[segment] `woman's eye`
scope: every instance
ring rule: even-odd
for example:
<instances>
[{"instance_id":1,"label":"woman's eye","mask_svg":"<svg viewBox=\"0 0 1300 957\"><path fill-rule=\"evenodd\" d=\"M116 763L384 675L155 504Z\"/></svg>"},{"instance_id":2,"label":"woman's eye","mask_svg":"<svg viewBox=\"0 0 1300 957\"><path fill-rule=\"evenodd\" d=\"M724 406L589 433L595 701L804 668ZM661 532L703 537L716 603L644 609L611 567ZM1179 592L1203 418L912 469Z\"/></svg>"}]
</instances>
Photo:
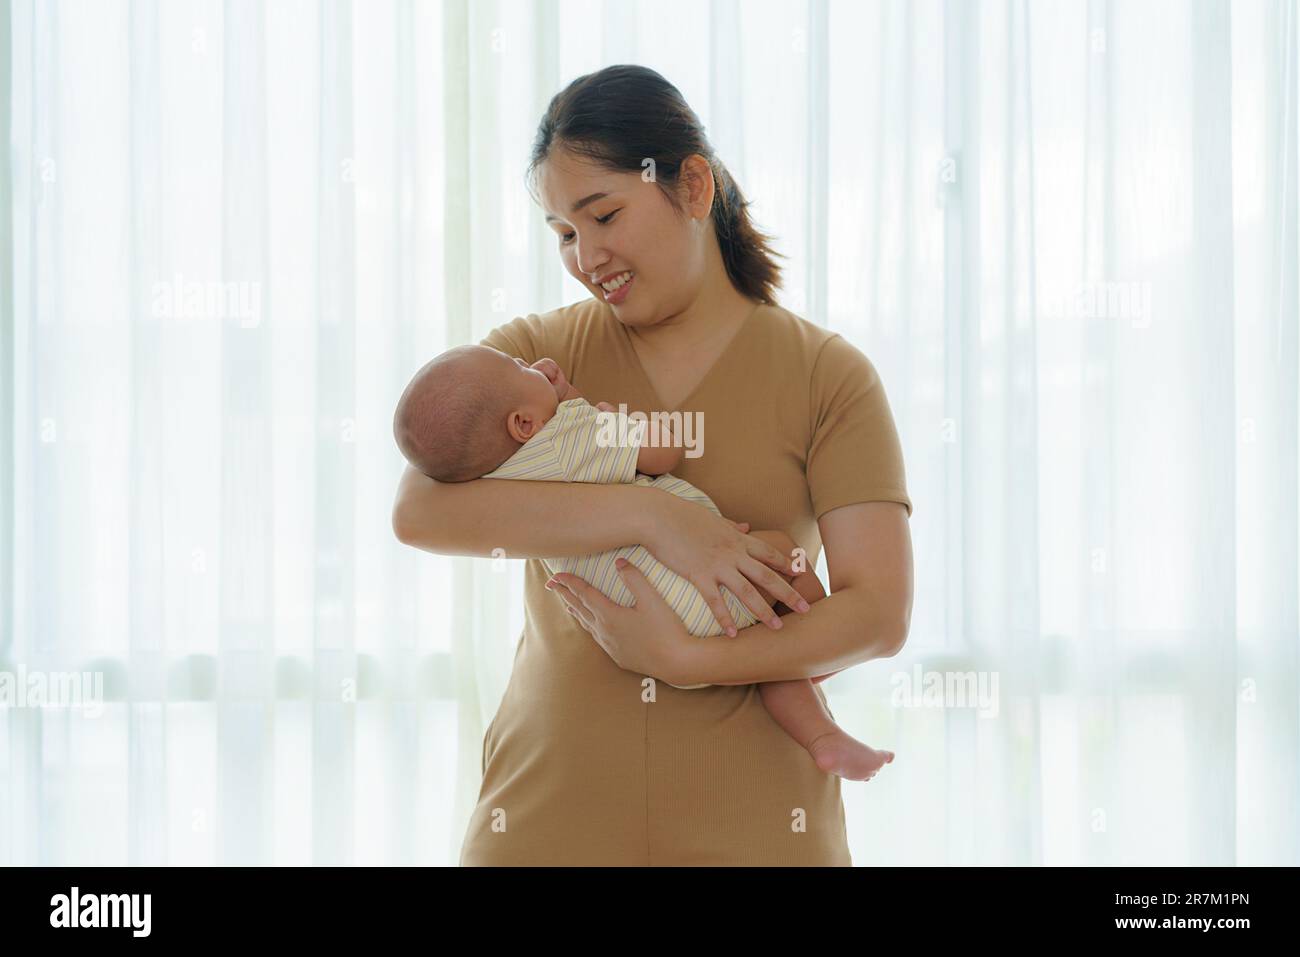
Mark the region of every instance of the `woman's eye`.
<instances>
[{"instance_id":1,"label":"woman's eye","mask_svg":"<svg viewBox=\"0 0 1300 957\"><path fill-rule=\"evenodd\" d=\"M615 210L604 216L595 218L597 223L606 224L621 210ZM565 233L561 238L563 244L567 244L572 241L573 233Z\"/></svg>"}]
</instances>

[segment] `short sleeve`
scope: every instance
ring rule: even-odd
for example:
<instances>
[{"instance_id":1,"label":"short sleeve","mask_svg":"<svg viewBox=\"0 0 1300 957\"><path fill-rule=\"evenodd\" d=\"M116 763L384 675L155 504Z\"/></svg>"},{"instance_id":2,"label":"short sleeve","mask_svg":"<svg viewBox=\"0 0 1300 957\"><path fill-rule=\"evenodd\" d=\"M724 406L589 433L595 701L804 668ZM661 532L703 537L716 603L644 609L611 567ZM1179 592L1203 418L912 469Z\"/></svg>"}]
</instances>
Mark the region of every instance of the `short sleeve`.
<instances>
[{"instance_id":1,"label":"short sleeve","mask_svg":"<svg viewBox=\"0 0 1300 957\"><path fill-rule=\"evenodd\" d=\"M526 316L518 317L491 330L479 343L501 351L512 357L519 357L529 365L548 355L544 325L537 315L531 314Z\"/></svg>"},{"instance_id":2,"label":"short sleeve","mask_svg":"<svg viewBox=\"0 0 1300 957\"><path fill-rule=\"evenodd\" d=\"M810 385L810 442L806 462L806 475L815 517L843 505L873 501L893 501L904 505L910 518L913 506L907 492L901 445L882 382L870 360L849 341L836 334L823 345L813 366Z\"/></svg>"}]
</instances>

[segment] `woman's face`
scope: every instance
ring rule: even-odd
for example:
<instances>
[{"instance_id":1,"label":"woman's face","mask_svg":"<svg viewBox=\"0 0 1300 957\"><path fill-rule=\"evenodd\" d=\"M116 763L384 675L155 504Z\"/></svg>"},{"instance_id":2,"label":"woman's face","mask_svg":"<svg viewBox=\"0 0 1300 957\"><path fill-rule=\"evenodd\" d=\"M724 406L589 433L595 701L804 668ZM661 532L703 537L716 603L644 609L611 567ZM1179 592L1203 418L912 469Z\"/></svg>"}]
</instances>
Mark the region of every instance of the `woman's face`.
<instances>
[{"instance_id":1,"label":"woman's face","mask_svg":"<svg viewBox=\"0 0 1300 957\"><path fill-rule=\"evenodd\" d=\"M655 183L644 181L639 173L607 171L568 151L558 149L539 168L539 194L565 268L598 299L609 304L618 320L630 326L649 325L683 310L693 300L703 282L706 259L703 243L714 192L711 174L706 184L682 191L685 214L678 214ZM621 289L611 292L599 284L631 271L632 279Z\"/></svg>"}]
</instances>

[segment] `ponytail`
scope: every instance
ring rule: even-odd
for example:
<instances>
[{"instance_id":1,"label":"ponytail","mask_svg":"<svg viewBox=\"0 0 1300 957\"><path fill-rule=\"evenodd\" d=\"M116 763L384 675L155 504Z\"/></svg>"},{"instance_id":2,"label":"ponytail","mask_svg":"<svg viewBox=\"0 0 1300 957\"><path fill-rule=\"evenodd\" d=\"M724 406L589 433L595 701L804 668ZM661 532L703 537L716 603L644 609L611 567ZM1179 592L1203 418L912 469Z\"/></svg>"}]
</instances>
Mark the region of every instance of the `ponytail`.
<instances>
[{"instance_id":1,"label":"ponytail","mask_svg":"<svg viewBox=\"0 0 1300 957\"><path fill-rule=\"evenodd\" d=\"M733 284L745 295L767 304L776 305L775 290L780 287L780 267L772 257L783 255L771 249L772 236L758 231L748 212L749 204L727 168L715 158L710 164L714 171L715 193L711 214L726 270Z\"/></svg>"}]
</instances>

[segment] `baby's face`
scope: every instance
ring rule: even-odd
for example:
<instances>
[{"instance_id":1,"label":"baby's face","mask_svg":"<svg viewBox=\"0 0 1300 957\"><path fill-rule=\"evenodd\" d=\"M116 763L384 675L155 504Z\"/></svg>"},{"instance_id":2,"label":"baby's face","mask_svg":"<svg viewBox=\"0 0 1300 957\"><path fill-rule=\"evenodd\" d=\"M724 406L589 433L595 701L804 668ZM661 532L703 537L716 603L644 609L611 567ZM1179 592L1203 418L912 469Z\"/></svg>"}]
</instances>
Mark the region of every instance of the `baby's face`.
<instances>
[{"instance_id":1,"label":"baby's face","mask_svg":"<svg viewBox=\"0 0 1300 957\"><path fill-rule=\"evenodd\" d=\"M530 366L521 359L488 347L481 347L476 358L481 364L480 374L489 378L514 399L514 409L506 426L516 441L525 442L539 431L555 414L559 403L568 389L567 379L554 361L545 357Z\"/></svg>"}]
</instances>

